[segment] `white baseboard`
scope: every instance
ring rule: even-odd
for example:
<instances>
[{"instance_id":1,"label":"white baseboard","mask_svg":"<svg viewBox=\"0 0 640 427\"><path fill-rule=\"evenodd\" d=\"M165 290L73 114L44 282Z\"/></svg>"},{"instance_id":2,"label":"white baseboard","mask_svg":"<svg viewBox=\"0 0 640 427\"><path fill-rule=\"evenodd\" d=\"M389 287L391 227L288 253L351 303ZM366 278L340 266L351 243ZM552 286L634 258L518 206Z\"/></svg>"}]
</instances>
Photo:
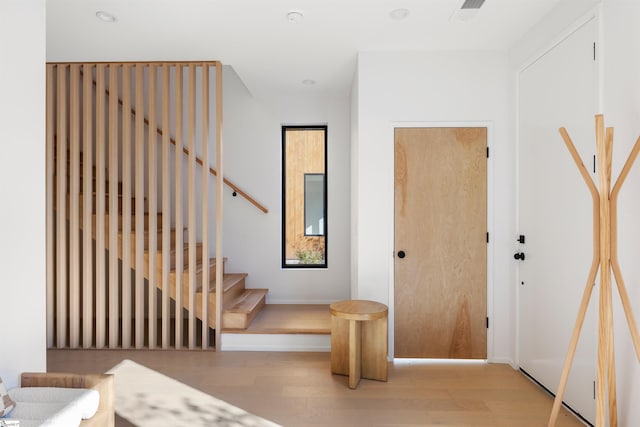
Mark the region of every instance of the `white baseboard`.
<instances>
[{"instance_id":1,"label":"white baseboard","mask_svg":"<svg viewBox=\"0 0 640 427\"><path fill-rule=\"evenodd\" d=\"M507 364L511 366L515 369L517 369L516 365L514 363L511 359L507 358L492 358L487 360L488 363L503 364Z\"/></svg>"},{"instance_id":2,"label":"white baseboard","mask_svg":"<svg viewBox=\"0 0 640 427\"><path fill-rule=\"evenodd\" d=\"M330 352L331 336L328 334L244 334L222 333L220 351L283 351L306 352Z\"/></svg>"}]
</instances>

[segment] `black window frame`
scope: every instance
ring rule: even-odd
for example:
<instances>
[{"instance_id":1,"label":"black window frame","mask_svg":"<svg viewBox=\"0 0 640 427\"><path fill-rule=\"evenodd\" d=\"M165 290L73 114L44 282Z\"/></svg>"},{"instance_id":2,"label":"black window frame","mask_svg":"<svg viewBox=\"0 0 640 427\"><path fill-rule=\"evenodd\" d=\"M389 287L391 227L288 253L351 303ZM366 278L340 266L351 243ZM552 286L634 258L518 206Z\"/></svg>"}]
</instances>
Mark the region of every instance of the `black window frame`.
<instances>
[{"instance_id":1,"label":"black window frame","mask_svg":"<svg viewBox=\"0 0 640 427\"><path fill-rule=\"evenodd\" d=\"M281 198L282 202L281 221L281 267L284 269L328 269L328 234L329 229L328 212L328 125L324 125L282 125L281 130L281 152L282 156L281 173ZM286 134L288 130L322 130L324 134L324 178L323 182L324 190L323 198L324 208L324 248L324 262L320 264L287 264L286 260ZM304 214L302 220L305 221Z\"/></svg>"}]
</instances>

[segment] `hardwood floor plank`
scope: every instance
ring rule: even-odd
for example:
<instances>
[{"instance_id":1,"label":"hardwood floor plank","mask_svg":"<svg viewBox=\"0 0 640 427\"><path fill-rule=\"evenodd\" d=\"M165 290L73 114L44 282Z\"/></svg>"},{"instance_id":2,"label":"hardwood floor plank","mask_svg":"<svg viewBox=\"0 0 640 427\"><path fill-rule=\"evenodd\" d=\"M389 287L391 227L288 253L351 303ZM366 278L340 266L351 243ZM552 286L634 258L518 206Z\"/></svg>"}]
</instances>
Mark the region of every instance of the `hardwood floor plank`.
<instances>
[{"instance_id":1,"label":"hardwood floor plank","mask_svg":"<svg viewBox=\"0 0 640 427\"><path fill-rule=\"evenodd\" d=\"M124 359L130 359L255 414L285 426L305 427L371 426L431 426L542 427L546 425L553 401L547 393L508 365L477 363L468 365L457 363L390 363L388 382L362 380L356 390L348 389L348 377L330 374L330 353L252 352L226 352L167 350L143 351L119 350L48 350L48 371L91 372L104 372ZM563 409L556 427L583 426L580 421ZM130 423L120 418L115 421L117 427L130 427Z\"/></svg>"}]
</instances>

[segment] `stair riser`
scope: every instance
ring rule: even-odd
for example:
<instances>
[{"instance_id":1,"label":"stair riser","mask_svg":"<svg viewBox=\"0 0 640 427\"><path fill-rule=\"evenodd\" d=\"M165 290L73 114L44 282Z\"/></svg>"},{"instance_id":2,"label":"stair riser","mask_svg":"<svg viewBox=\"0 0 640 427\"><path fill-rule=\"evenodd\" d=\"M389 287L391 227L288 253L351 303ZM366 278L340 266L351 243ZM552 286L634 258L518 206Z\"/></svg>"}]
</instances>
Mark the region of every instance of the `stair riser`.
<instances>
[{"instance_id":1,"label":"stair riser","mask_svg":"<svg viewBox=\"0 0 640 427\"><path fill-rule=\"evenodd\" d=\"M169 270L176 270L176 254L175 250L171 250L169 257ZM183 270L188 264L188 257L189 251L186 245L185 248L182 252ZM196 245L196 262L200 263L202 259L202 245ZM156 255L156 266L162 266L162 253L158 252ZM161 247L161 241L159 241L158 244L159 252ZM145 262L148 258L148 253L145 253ZM170 246L175 247L175 244Z\"/></svg>"},{"instance_id":2,"label":"stair riser","mask_svg":"<svg viewBox=\"0 0 640 427\"><path fill-rule=\"evenodd\" d=\"M255 308L248 313L224 312L223 310L222 319L223 328L238 329L246 329L265 304L267 298L263 295L260 300L259 304L257 304Z\"/></svg>"},{"instance_id":3,"label":"stair riser","mask_svg":"<svg viewBox=\"0 0 640 427\"><path fill-rule=\"evenodd\" d=\"M118 214L122 214L123 210L123 199L122 195L118 195L117 206L117 210ZM107 193L104 200L104 204L105 214L109 211L111 201ZM78 205L81 213L84 206L84 195L79 193L78 198ZM92 196L92 212L97 212L97 197L94 193ZM131 197L130 209L132 214L135 214L136 208L136 202L135 197ZM67 212L71 210L71 201L68 193L66 199L66 208ZM56 199L54 194L54 203L57 203ZM144 204L146 210L146 203L142 203Z\"/></svg>"},{"instance_id":4,"label":"stair riser","mask_svg":"<svg viewBox=\"0 0 640 427\"><path fill-rule=\"evenodd\" d=\"M82 192L84 191L84 182L83 169L80 169L79 184L79 191ZM94 174L91 179L91 191L96 193L97 189L97 178ZM67 168L66 173L66 177L67 186L71 186L71 170ZM123 189L122 182L117 182L117 193L122 195ZM105 191L108 192L110 187L110 183L107 175L106 174L105 183ZM55 180L57 178L57 174L54 177Z\"/></svg>"},{"instance_id":5,"label":"stair riser","mask_svg":"<svg viewBox=\"0 0 640 427\"><path fill-rule=\"evenodd\" d=\"M225 289L223 300L223 307L228 304L231 303L239 297L244 292L246 287L245 284L245 280L244 278L233 285L230 289Z\"/></svg>"},{"instance_id":6,"label":"stair riser","mask_svg":"<svg viewBox=\"0 0 640 427\"><path fill-rule=\"evenodd\" d=\"M209 266L209 282L213 282L215 281L216 273L216 264L214 264ZM202 282L202 272L200 271L201 272L196 272L195 277L195 282L199 284L203 283ZM187 283L189 279L189 274L186 270L182 275L183 279L183 283ZM224 262L223 265L223 274L224 276ZM187 261L187 267L188 265L188 259Z\"/></svg>"},{"instance_id":7,"label":"stair riser","mask_svg":"<svg viewBox=\"0 0 640 427\"><path fill-rule=\"evenodd\" d=\"M135 257L136 244L136 238L135 233L132 233L130 237L130 255L132 258ZM122 247L123 237L120 231L118 234L118 256L122 258ZM149 248L149 237L148 233L145 233L144 238L144 249L146 252ZM105 228L105 244L107 250L109 247L108 224ZM175 231L170 232L170 243L171 247L175 246L175 237L176 239ZM159 251L162 243L161 238L161 233L158 233L157 242L157 250ZM96 239L95 230L94 228L93 233L93 238Z\"/></svg>"},{"instance_id":8,"label":"stair riser","mask_svg":"<svg viewBox=\"0 0 640 427\"><path fill-rule=\"evenodd\" d=\"M161 214L157 214L156 219L156 230L161 233L161 229L163 222L163 218ZM149 222L151 218L146 212L144 215L144 229L148 230L149 226ZM122 215L118 215L118 230L122 230L123 226L123 219ZM136 220L135 216L131 216L131 229L134 230ZM107 228L110 221L110 216L107 212L105 215L105 223ZM92 225L95 230L97 219L97 215L92 215L93 220ZM83 225L82 222L83 219L81 215L81 225Z\"/></svg>"}]
</instances>

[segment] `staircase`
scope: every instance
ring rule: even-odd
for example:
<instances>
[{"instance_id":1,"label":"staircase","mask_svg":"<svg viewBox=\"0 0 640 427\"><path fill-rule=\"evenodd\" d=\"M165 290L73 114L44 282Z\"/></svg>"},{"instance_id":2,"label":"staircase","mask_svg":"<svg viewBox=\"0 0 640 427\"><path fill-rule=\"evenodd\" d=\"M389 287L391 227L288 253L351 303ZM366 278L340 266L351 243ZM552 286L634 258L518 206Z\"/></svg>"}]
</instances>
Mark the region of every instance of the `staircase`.
<instances>
[{"instance_id":1,"label":"staircase","mask_svg":"<svg viewBox=\"0 0 640 427\"><path fill-rule=\"evenodd\" d=\"M222 329L239 331L246 329L265 304L267 289L246 288L247 273L227 273L223 262L223 298ZM208 301L207 325L212 329L216 329L216 271L218 267L215 258L203 259L202 242L197 242L195 246L196 263L194 273L196 286L195 317L203 322L202 302L205 297ZM180 300L184 309L189 310L189 246L186 242L180 249L176 245L176 233L183 233L187 229L179 230L172 228L169 235L170 245L168 282L170 291L169 297L175 302ZM149 212L144 212L144 256L143 275L146 280L151 280L150 267L152 263L155 267L155 286L162 291L162 225L164 217L162 213L157 213L156 228L158 246L155 252L155 262L150 262L149 242L152 231L149 230L150 217ZM123 245L130 245L130 254L136 254L136 234L132 231L127 237L122 232L123 218L122 209L123 205L122 182L117 184L118 194L117 231L118 245L117 249L118 259L123 260ZM92 222L90 229L95 243L98 217L96 213L97 202L96 167L93 165ZM83 221L82 208L84 204L83 183L83 158L80 152L80 191L79 197L80 217L80 229L87 230ZM105 184L105 211L104 216L105 236L109 236L110 228L109 195L110 186L108 180ZM70 188L71 155L67 150L67 189ZM202 290L202 280L203 270L209 268L209 286ZM131 218L132 230L135 226L135 197L131 199ZM66 197L67 215L68 220L71 204L71 197L68 189ZM177 269L178 251L182 251L183 269ZM112 250L109 246L109 238L105 238L105 248L96 248L96 252L103 250ZM180 274L181 282L180 291L178 287L178 278ZM138 267L132 266L133 272ZM57 159L54 163L57 170ZM57 196L54 192L54 201ZM54 153L58 151L54 147Z\"/></svg>"}]
</instances>

